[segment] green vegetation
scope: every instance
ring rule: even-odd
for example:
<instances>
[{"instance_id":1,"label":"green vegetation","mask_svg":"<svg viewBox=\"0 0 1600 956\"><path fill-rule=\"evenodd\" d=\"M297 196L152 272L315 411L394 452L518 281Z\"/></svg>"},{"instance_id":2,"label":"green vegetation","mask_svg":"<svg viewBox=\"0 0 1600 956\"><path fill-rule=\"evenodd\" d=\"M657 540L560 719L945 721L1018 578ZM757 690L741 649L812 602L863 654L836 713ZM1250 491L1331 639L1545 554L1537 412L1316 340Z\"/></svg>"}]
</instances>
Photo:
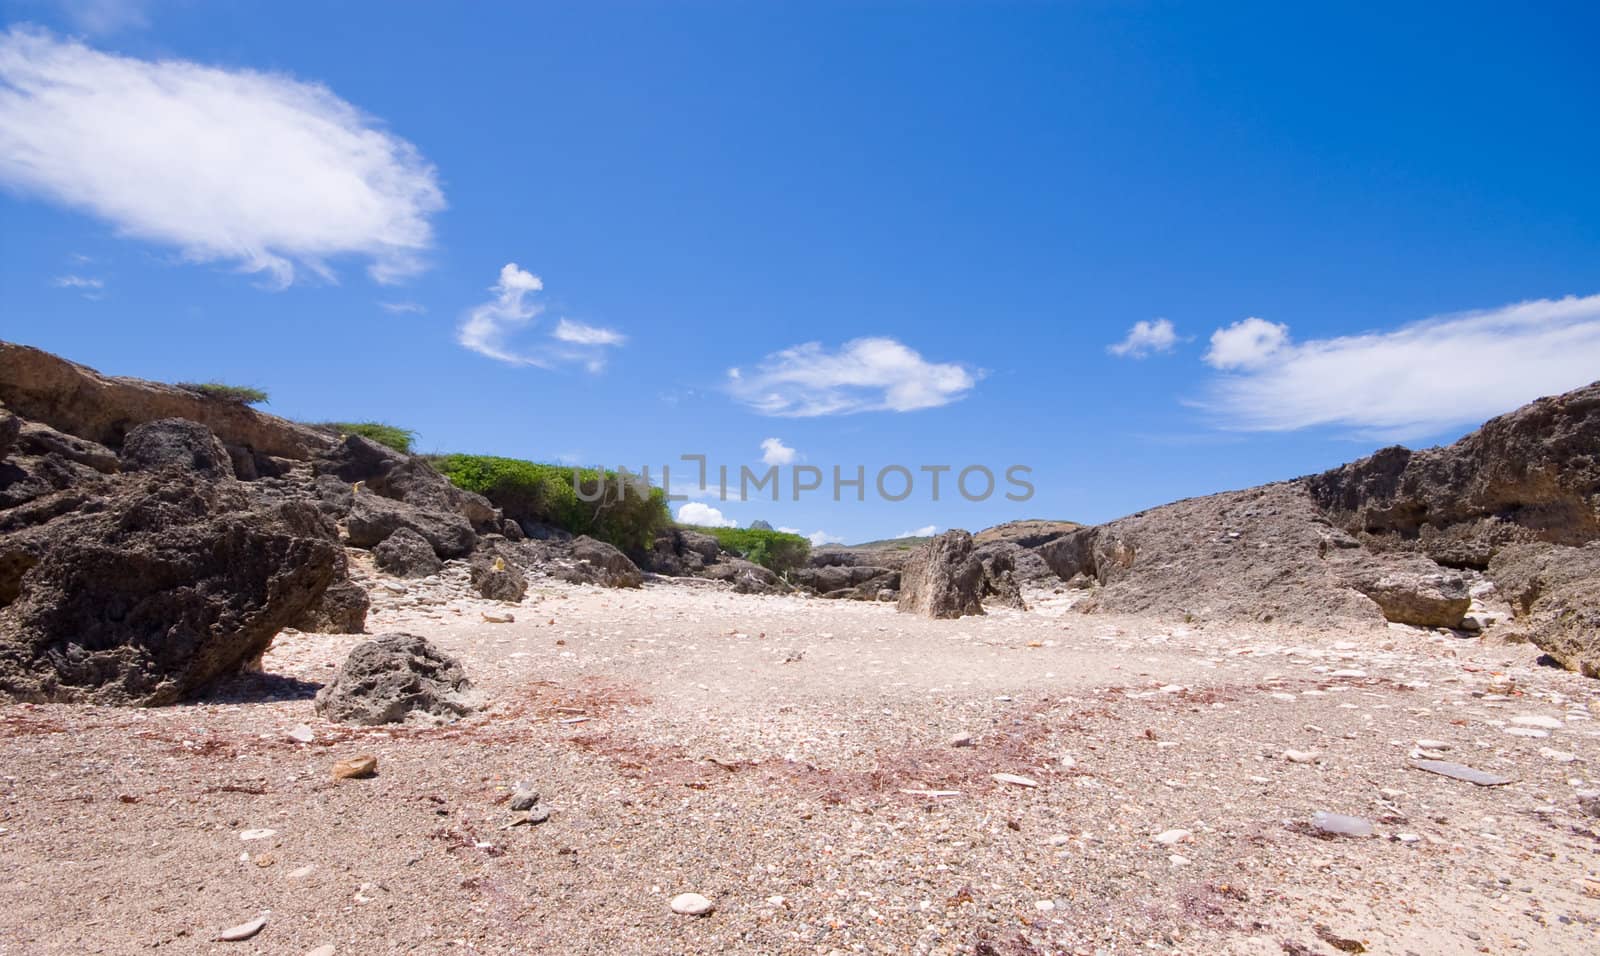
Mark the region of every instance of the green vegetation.
<instances>
[{"instance_id":1,"label":"green vegetation","mask_svg":"<svg viewBox=\"0 0 1600 956\"><path fill-rule=\"evenodd\" d=\"M177 387L218 400L241 405L266 404L269 400L268 392L252 387L231 385L218 382L178 383Z\"/></svg>"},{"instance_id":2,"label":"green vegetation","mask_svg":"<svg viewBox=\"0 0 1600 956\"><path fill-rule=\"evenodd\" d=\"M730 551L780 574L804 565L809 558L810 542L802 536L778 531L744 528L690 526L694 530L715 537L724 550Z\"/></svg>"},{"instance_id":3,"label":"green vegetation","mask_svg":"<svg viewBox=\"0 0 1600 956\"><path fill-rule=\"evenodd\" d=\"M628 485L625 490L617 472L585 469L492 456L453 454L429 457L432 464L459 487L484 495L510 518L551 524L575 534L586 534L636 554L651 547L658 532L671 525L663 489Z\"/></svg>"},{"instance_id":4,"label":"green vegetation","mask_svg":"<svg viewBox=\"0 0 1600 956\"><path fill-rule=\"evenodd\" d=\"M410 454L417 434L413 431L380 422L330 422L321 424L315 427L345 435L357 435L386 446L401 453Z\"/></svg>"}]
</instances>

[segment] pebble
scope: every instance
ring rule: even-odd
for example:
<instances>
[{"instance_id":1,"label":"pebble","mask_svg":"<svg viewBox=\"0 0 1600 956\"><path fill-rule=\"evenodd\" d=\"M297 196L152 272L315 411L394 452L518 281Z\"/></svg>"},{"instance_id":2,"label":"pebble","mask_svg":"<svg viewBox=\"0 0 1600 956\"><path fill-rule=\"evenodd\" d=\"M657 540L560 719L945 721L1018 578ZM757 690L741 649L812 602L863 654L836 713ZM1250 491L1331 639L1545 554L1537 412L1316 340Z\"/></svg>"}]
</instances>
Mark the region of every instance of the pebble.
<instances>
[{"instance_id":1,"label":"pebble","mask_svg":"<svg viewBox=\"0 0 1600 956\"><path fill-rule=\"evenodd\" d=\"M268 828L261 828L257 829L248 829L239 833L239 839L246 841L252 841L266 839L276 835L277 830Z\"/></svg>"},{"instance_id":2,"label":"pebble","mask_svg":"<svg viewBox=\"0 0 1600 956\"><path fill-rule=\"evenodd\" d=\"M1035 909L1041 912L1047 912L1055 909L1055 904L1052 900L1044 899L1035 901Z\"/></svg>"},{"instance_id":3,"label":"pebble","mask_svg":"<svg viewBox=\"0 0 1600 956\"><path fill-rule=\"evenodd\" d=\"M1366 671L1358 669L1341 669L1330 672L1329 676L1339 678L1364 678L1368 676Z\"/></svg>"},{"instance_id":4,"label":"pebble","mask_svg":"<svg viewBox=\"0 0 1600 956\"><path fill-rule=\"evenodd\" d=\"M1290 762L1300 764L1314 763L1321 755L1316 751L1303 751L1290 749L1283 752L1283 757Z\"/></svg>"},{"instance_id":5,"label":"pebble","mask_svg":"<svg viewBox=\"0 0 1600 956\"><path fill-rule=\"evenodd\" d=\"M1550 759L1560 763L1568 763L1575 762L1577 758L1575 754L1568 752L1556 750L1548 747L1540 747L1540 754Z\"/></svg>"},{"instance_id":6,"label":"pebble","mask_svg":"<svg viewBox=\"0 0 1600 956\"><path fill-rule=\"evenodd\" d=\"M303 743L312 743L315 739L315 732L303 723L292 728L287 732L287 736L296 741Z\"/></svg>"},{"instance_id":7,"label":"pebble","mask_svg":"<svg viewBox=\"0 0 1600 956\"><path fill-rule=\"evenodd\" d=\"M1035 788L1040 786L1039 782L1029 777L1008 773L994 773L991 778L998 783L1029 788Z\"/></svg>"},{"instance_id":8,"label":"pebble","mask_svg":"<svg viewBox=\"0 0 1600 956\"><path fill-rule=\"evenodd\" d=\"M1450 750L1452 746L1449 742L1427 738L1416 740L1416 746L1424 750L1439 751L1443 751Z\"/></svg>"},{"instance_id":9,"label":"pebble","mask_svg":"<svg viewBox=\"0 0 1600 956\"><path fill-rule=\"evenodd\" d=\"M975 739L970 733L959 733L948 740L949 746L958 748L975 746Z\"/></svg>"},{"instance_id":10,"label":"pebble","mask_svg":"<svg viewBox=\"0 0 1600 956\"><path fill-rule=\"evenodd\" d=\"M510 613L501 613L481 612L482 619L487 623L514 623L515 619L514 615Z\"/></svg>"},{"instance_id":11,"label":"pebble","mask_svg":"<svg viewBox=\"0 0 1600 956\"><path fill-rule=\"evenodd\" d=\"M1397 834L1396 839L1400 842L1406 844L1413 844L1421 841L1421 836L1415 833L1407 832Z\"/></svg>"},{"instance_id":12,"label":"pebble","mask_svg":"<svg viewBox=\"0 0 1600 956\"><path fill-rule=\"evenodd\" d=\"M524 783L518 783L513 789L509 804L509 808L513 811L520 812L529 810L540 801L541 795L538 790Z\"/></svg>"},{"instance_id":13,"label":"pebble","mask_svg":"<svg viewBox=\"0 0 1600 956\"><path fill-rule=\"evenodd\" d=\"M367 755L358 756L337 761L332 768L332 776L336 779L355 779L366 778L376 775L378 761L375 756Z\"/></svg>"},{"instance_id":14,"label":"pebble","mask_svg":"<svg viewBox=\"0 0 1600 956\"><path fill-rule=\"evenodd\" d=\"M267 924L268 914L264 912L262 915L250 921L223 930L214 938L219 941L241 941L250 939L259 933Z\"/></svg>"},{"instance_id":15,"label":"pebble","mask_svg":"<svg viewBox=\"0 0 1600 956\"><path fill-rule=\"evenodd\" d=\"M547 821L550 816L550 809L543 807L535 807L527 812L526 822L531 825L537 825Z\"/></svg>"},{"instance_id":16,"label":"pebble","mask_svg":"<svg viewBox=\"0 0 1600 956\"><path fill-rule=\"evenodd\" d=\"M681 915L694 916L703 916L709 914L714 908L713 902L700 894L692 893L683 893L673 897L668 904L673 912Z\"/></svg>"},{"instance_id":17,"label":"pebble","mask_svg":"<svg viewBox=\"0 0 1600 956\"><path fill-rule=\"evenodd\" d=\"M1412 766L1418 769L1481 786L1500 786L1511 782L1511 778L1495 775L1453 762L1430 760L1413 761Z\"/></svg>"},{"instance_id":18,"label":"pebble","mask_svg":"<svg viewBox=\"0 0 1600 956\"><path fill-rule=\"evenodd\" d=\"M1178 854L1173 854L1168 857L1170 863L1175 867L1188 866L1192 861L1188 857Z\"/></svg>"},{"instance_id":19,"label":"pebble","mask_svg":"<svg viewBox=\"0 0 1600 956\"><path fill-rule=\"evenodd\" d=\"M1372 836L1374 831L1373 824L1364 818L1318 811L1313 816L1312 824L1320 831L1336 835L1362 838Z\"/></svg>"},{"instance_id":20,"label":"pebble","mask_svg":"<svg viewBox=\"0 0 1600 956\"><path fill-rule=\"evenodd\" d=\"M1176 828L1164 831L1153 838L1156 843L1164 845L1173 845L1189 841L1193 833L1187 829L1180 829Z\"/></svg>"},{"instance_id":21,"label":"pebble","mask_svg":"<svg viewBox=\"0 0 1600 956\"><path fill-rule=\"evenodd\" d=\"M1512 726L1503 728L1504 732L1510 735L1527 738L1538 739L1547 738L1550 733L1546 730L1522 726Z\"/></svg>"}]
</instances>

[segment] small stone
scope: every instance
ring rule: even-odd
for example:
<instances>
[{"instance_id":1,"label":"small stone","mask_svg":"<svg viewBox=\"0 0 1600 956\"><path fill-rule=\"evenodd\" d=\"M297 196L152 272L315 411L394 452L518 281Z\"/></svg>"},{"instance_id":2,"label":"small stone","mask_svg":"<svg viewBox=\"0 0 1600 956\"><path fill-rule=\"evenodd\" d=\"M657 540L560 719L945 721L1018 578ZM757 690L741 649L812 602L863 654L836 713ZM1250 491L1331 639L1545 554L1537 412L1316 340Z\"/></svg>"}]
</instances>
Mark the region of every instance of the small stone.
<instances>
[{"instance_id":1,"label":"small stone","mask_svg":"<svg viewBox=\"0 0 1600 956\"><path fill-rule=\"evenodd\" d=\"M355 757L339 760L332 766L332 774L335 779L358 779L371 777L376 774L378 763L376 756L366 755L360 755Z\"/></svg>"},{"instance_id":2,"label":"small stone","mask_svg":"<svg viewBox=\"0 0 1600 956\"><path fill-rule=\"evenodd\" d=\"M1452 745L1444 741L1424 738L1416 741L1416 746L1424 750L1439 751L1446 751L1451 749Z\"/></svg>"},{"instance_id":3,"label":"small stone","mask_svg":"<svg viewBox=\"0 0 1600 956\"><path fill-rule=\"evenodd\" d=\"M1300 764L1315 763L1321 755L1316 751L1305 751L1290 749L1283 752L1283 757L1290 762Z\"/></svg>"},{"instance_id":4,"label":"small stone","mask_svg":"<svg viewBox=\"0 0 1600 956\"><path fill-rule=\"evenodd\" d=\"M1563 728L1564 724L1560 719L1542 715L1521 715L1513 718L1512 723L1517 726L1540 728L1548 730L1555 730Z\"/></svg>"},{"instance_id":5,"label":"small stone","mask_svg":"<svg viewBox=\"0 0 1600 956\"><path fill-rule=\"evenodd\" d=\"M668 904L673 912L681 915L692 916L703 916L709 914L714 908L713 902L700 894L692 893L683 893L673 897Z\"/></svg>"},{"instance_id":6,"label":"small stone","mask_svg":"<svg viewBox=\"0 0 1600 956\"><path fill-rule=\"evenodd\" d=\"M1041 912L1048 912L1055 909L1055 904L1052 900L1044 899L1035 901L1035 909Z\"/></svg>"},{"instance_id":7,"label":"small stone","mask_svg":"<svg viewBox=\"0 0 1600 956\"><path fill-rule=\"evenodd\" d=\"M1364 678L1368 676L1366 671L1358 669L1341 669L1332 671L1328 676L1338 678Z\"/></svg>"},{"instance_id":8,"label":"small stone","mask_svg":"<svg viewBox=\"0 0 1600 956\"><path fill-rule=\"evenodd\" d=\"M218 941L243 941L251 938L260 932L267 924L268 914L264 913L262 915L250 921L223 930L214 938Z\"/></svg>"},{"instance_id":9,"label":"small stone","mask_svg":"<svg viewBox=\"0 0 1600 956\"><path fill-rule=\"evenodd\" d=\"M513 790L508 807L513 811L520 812L530 810L541 798L539 791L523 784L518 784Z\"/></svg>"},{"instance_id":10,"label":"small stone","mask_svg":"<svg viewBox=\"0 0 1600 956\"><path fill-rule=\"evenodd\" d=\"M1519 737L1535 739L1541 739L1549 737L1549 731L1536 728L1520 726L1503 727L1504 732L1510 735Z\"/></svg>"},{"instance_id":11,"label":"small stone","mask_svg":"<svg viewBox=\"0 0 1600 956\"><path fill-rule=\"evenodd\" d=\"M537 825L547 821L550 816L550 809L543 807L535 807L527 812L526 822L531 825Z\"/></svg>"},{"instance_id":12,"label":"small stone","mask_svg":"<svg viewBox=\"0 0 1600 956\"><path fill-rule=\"evenodd\" d=\"M408 588L404 585L397 582L387 581L382 584L383 588L393 594L402 595L408 593Z\"/></svg>"},{"instance_id":13,"label":"small stone","mask_svg":"<svg viewBox=\"0 0 1600 956\"><path fill-rule=\"evenodd\" d=\"M274 829L264 828L258 829L248 829L239 833L239 839L246 841L253 841L266 839L273 836L278 832Z\"/></svg>"},{"instance_id":14,"label":"small stone","mask_svg":"<svg viewBox=\"0 0 1600 956\"><path fill-rule=\"evenodd\" d=\"M303 879L308 877L314 873L316 869L315 865L308 864L297 868L288 872L287 877L294 879Z\"/></svg>"},{"instance_id":15,"label":"small stone","mask_svg":"<svg viewBox=\"0 0 1600 956\"><path fill-rule=\"evenodd\" d=\"M1335 835L1362 838L1373 836L1373 824L1364 818L1318 811L1313 816L1312 825L1322 832Z\"/></svg>"},{"instance_id":16,"label":"small stone","mask_svg":"<svg viewBox=\"0 0 1600 956\"><path fill-rule=\"evenodd\" d=\"M1412 763L1414 768L1481 786L1500 786L1511 782L1511 778L1495 775L1453 762L1430 760L1419 760Z\"/></svg>"},{"instance_id":17,"label":"small stone","mask_svg":"<svg viewBox=\"0 0 1600 956\"><path fill-rule=\"evenodd\" d=\"M1396 839L1400 842L1406 844L1413 844L1421 841L1421 836L1415 833L1407 832L1397 834Z\"/></svg>"},{"instance_id":18,"label":"small stone","mask_svg":"<svg viewBox=\"0 0 1600 956\"><path fill-rule=\"evenodd\" d=\"M1048 838L1047 843L1052 846L1062 846L1071 843L1073 839L1072 835L1064 834L1055 834Z\"/></svg>"},{"instance_id":19,"label":"small stone","mask_svg":"<svg viewBox=\"0 0 1600 956\"><path fill-rule=\"evenodd\" d=\"M502 613L482 612L481 617L487 623L514 623L515 619L514 615L510 613Z\"/></svg>"},{"instance_id":20,"label":"small stone","mask_svg":"<svg viewBox=\"0 0 1600 956\"><path fill-rule=\"evenodd\" d=\"M1174 845L1187 842L1192 838L1191 830L1174 828L1164 831L1153 838L1155 843L1163 845Z\"/></svg>"},{"instance_id":21,"label":"small stone","mask_svg":"<svg viewBox=\"0 0 1600 956\"><path fill-rule=\"evenodd\" d=\"M298 742L305 743L312 743L315 739L315 734L313 730L304 724L300 724L290 729L287 733L288 737Z\"/></svg>"},{"instance_id":22,"label":"small stone","mask_svg":"<svg viewBox=\"0 0 1600 956\"><path fill-rule=\"evenodd\" d=\"M997 783L1028 788L1036 788L1040 786L1039 782L1029 777L1008 773L996 773L991 776Z\"/></svg>"},{"instance_id":23,"label":"small stone","mask_svg":"<svg viewBox=\"0 0 1600 956\"><path fill-rule=\"evenodd\" d=\"M969 733L958 733L948 740L949 746L958 748L971 747L975 746L975 738Z\"/></svg>"},{"instance_id":24,"label":"small stone","mask_svg":"<svg viewBox=\"0 0 1600 956\"><path fill-rule=\"evenodd\" d=\"M1577 758L1575 754L1568 752L1556 750L1548 747L1541 747L1539 751L1541 755L1546 757L1559 763L1570 763L1575 762Z\"/></svg>"}]
</instances>

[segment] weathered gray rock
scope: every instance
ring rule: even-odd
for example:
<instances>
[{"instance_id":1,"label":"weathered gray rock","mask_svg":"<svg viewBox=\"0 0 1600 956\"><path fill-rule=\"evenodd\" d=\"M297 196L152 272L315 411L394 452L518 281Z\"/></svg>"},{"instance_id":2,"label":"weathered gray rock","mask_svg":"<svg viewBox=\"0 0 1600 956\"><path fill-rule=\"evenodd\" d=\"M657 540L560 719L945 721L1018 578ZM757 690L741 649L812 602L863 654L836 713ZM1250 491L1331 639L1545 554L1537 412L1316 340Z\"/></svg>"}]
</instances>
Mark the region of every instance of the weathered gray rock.
<instances>
[{"instance_id":1,"label":"weathered gray rock","mask_svg":"<svg viewBox=\"0 0 1600 956\"><path fill-rule=\"evenodd\" d=\"M128 472L174 469L198 474L211 479L236 477L232 458L222 444L204 424L183 419L162 419L140 425L128 432L119 456L122 470Z\"/></svg>"},{"instance_id":2,"label":"weathered gray rock","mask_svg":"<svg viewBox=\"0 0 1600 956\"><path fill-rule=\"evenodd\" d=\"M339 576L305 612L290 625L302 631L333 634L360 634L365 632L366 615L370 609L371 599L366 589L356 582L347 578L342 570Z\"/></svg>"},{"instance_id":3,"label":"weathered gray rock","mask_svg":"<svg viewBox=\"0 0 1600 956\"><path fill-rule=\"evenodd\" d=\"M156 705L180 701L264 653L276 633L311 607L336 578L340 551L331 525L307 502L256 503L234 482L213 482L178 473L128 476L87 493L70 489L5 513L0 539L0 594L7 598L0 612L0 690L18 699Z\"/></svg>"},{"instance_id":4,"label":"weathered gray rock","mask_svg":"<svg viewBox=\"0 0 1600 956\"><path fill-rule=\"evenodd\" d=\"M15 444L21 430L21 420L2 407L0 407L0 461L8 455Z\"/></svg>"},{"instance_id":5,"label":"weathered gray rock","mask_svg":"<svg viewBox=\"0 0 1600 956\"><path fill-rule=\"evenodd\" d=\"M1600 677L1600 541L1578 548L1544 544L1513 545L1500 550L1491 561L1488 572L1499 590L1511 603L1515 616L1512 627L1564 667L1591 677Z\"/></svg>"},{"instance_id":6,"label":"weathered gray rock","mask_svg":"<svg viewBox=\"0 0 1600 956\"><path fill-rule=\"evenodd\" d=\"M443 565L429 541L409 527L400 527L372 549L375 562L380 569L401 577L418 578L439 573Z\"/></svg>"},{"instance_id":7,"label":"weathered gray rock","mask_svg":"<svg viewBox=\"0 0 1600 956\"><path fill-rule=\"evenodd\" d=\"M914 549L902 572L898 610L934 618L952 618L985 613L982 604L985 572L982 562L975 556L971 533L951 529Z\"/></svg>"},{"instance_id":8,"label":"weathered gray rock","mask_svg":"<svg viewBox=\"0 0 1600 956\"><path fill-rule=\"evenodd\" d=\"M1424 558L1400 566L1384 561L1373 561L1353 570L1348 580L1351 586L1375 602L1387 621L1425 627L1458 628L1471 603L1467 583L1460 573L1444 571ZM1415 564L1427 565L1420 569Z\"/></svg>"},{"instance_id":9,"label":"weathered gray rock","mask_svg":"<svg viewBox=\"0 0 1600 956\"><path fill-rule=\"evenodd\" d=\"M369 725L392 723L423 717L453 719L470 714L476 705L470 693L471 686L460 663L418 635L391 632L357 644L331 682L319 691L314 702L317 713L336 722Z\"/></svg>"},{"instance_id":10,"label":"weathered gray rock","mask_svg":"<svg viewBox=\"0 0 1600 956\"><path fill-rule=\"evenodd\" d=\"M402 453L360 436L350 435L316 459L315 468L316 475L336 477L347 484L363 483L367 491L408 504L422 511L459 515L478 531L499 533L503 521L500 511L480 495L458 488L423 458Z\"/></svg>"},{"instance_id":11,"label":"weathered gray rock","mask_svg":"<svg viewBox=\"0 0 1600 956\"><path fill-rule=\"evenodd\" d=\"M613 546L586 536L580 536L572 540L568 548L570 562L552 569L557 576L572 583L589 583L616 588L637 588L643 585L643 574L629 558Z\"/></svg>"},{"instance_id":12,"label":"weathered gray rock","mask_svg":"<svg viewBox=\"0 0 1600 956\"><path fill-rule=\"evenodd\" d=\"M121 469L117 454L102 444L60 431L45 424L23 420L16 443L19 454L38 456L57 456L68 461L85 466L104 474L115 474Z\"/></svg>"},{"instance_id":13,"label":"weathered gray rock","mask_svg":"<svg viewBox=\"0 0 1600 956\"><path fill-rule=\"evenodd\" d=\"M514 564L497 555L478 554L473 557L469 567L471 584L480 595L488 599L514 603L521 602L527 590L527 579L521 570Z\"/></svg>"},{"instance_id":14,"label":"weathered gray rock","mask_svg":"<svg viewBox=\"0 0 1600 956\"><path fill-rule=\"evenodd\" d=\"M409 528L427 541L440 558L464 557L474 549L477 537L470 523L461 515L451 512L430 511L367 491L354 494L346 523L350 546L371 549L401 528Z\"/></svg>"}]
</instances>

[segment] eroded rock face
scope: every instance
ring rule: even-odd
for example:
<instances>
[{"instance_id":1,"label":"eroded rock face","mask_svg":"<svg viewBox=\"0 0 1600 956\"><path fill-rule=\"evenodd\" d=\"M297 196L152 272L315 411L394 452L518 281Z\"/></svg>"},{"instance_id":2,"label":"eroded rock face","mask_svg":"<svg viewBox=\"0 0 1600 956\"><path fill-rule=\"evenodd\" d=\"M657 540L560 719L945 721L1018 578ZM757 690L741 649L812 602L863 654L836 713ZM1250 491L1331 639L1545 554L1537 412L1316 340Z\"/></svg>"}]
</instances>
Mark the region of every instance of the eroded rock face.
<instances>
[{"instance_id":1,"label":"eroded rock face","mask_svg":"<svg viewBox=\"0 0 1600 956\"><path fill-rule=\"evenodd\" d=\"M0 690L20 699L154 705L179 701L263 654L275 634L315 604L338 575L340 551L332 526L308 502L288 501L269 505L256 502L236 482L212 482L188 473L132 475L85 491L67 490L27 505L28 516L6 511L0 542L0 592L12 596L0 613Z\"/></svg>"},{"instance_id":2,"label":"eroded rock face","mask_svg":"<svg viewBox=\"0 0 1600 956\"><path fill-rule=\"evenodd\" d=\"M459 661L437 649L423 637L405 633L387 633L361 643L354 648L331 683L320 690L315 699L315 710L327 719L342 723L374 725L424 718L451 720L470 714L475 707L470 684Z\"/></svg>"},{"instance_id":3,"label":"eroded rock face","mask_svg":"<svg viewBox=\"0 0 1600 956\"><path fill-rule=\"evenodd\" d=\"M898 610L934 618L952 618L985 613L982 604L985 575L984 565L975 555L971 533L951 529L914 549L902 570Z\"/></svg>"},{"instance_id":4,"label":"eroded rock face","mask_svg":"<svg viewBox=\"0 0 1600 956\"><path fill-rule=\"evenodd\" d=\"M122 470L126 472L149 471L166 469L193 472L208 478L235 478L235 470L231 456L211 431L205 425L183 419L163 419L137 426L128 432L119 456Z\"/></svg>"},{"instance_id":5,"label":"eroded rock face","mask_svg":"<svg viewBox=\"0 0 1600 956\"><path fill-rule=\"evenodd\" d=\"M1491 561L1488 574L1511 603L1516 617L1511 627L1570 670L1592 677L1600 677L1600 543L1591 543L1581 548L1543 544L1514 545L1500 550Z\"/></svg>"},{"instance_id":6,"label":"eroded rock face","mask_svg":"<svg viewBox=\"0 0 1600 956\"><path fill-rule=\"evenodd\" d=\"M346 484L364 483L367 490L381 496L403 502L421 511L460 515L474 529L485 532L500 532L503 520L500 511L480 495L458 488L421 457L407 455L360 436L351 435L343 438L338 445L318 457L315 466L316 475L336 477Z\"/></svg>"},{"instance_id":7,"label":"eroded rock face","mask_svg":"<svg viewBox=\"0 0 1600 956\"><path fill-rule=\"evenodd\" d=\"M366 490L354 494L346 522L350 546L371 549L402 528L409 529L424 538L440 558L462 557L470 553L476 544L477 537L470 523L461 515L451 512L428 511L398 500L387 498Z\"/></svg>"},{"instance_id":8,"label":"eroded rock face","mask_svg":"<svg viewBox=\"0 0 1600 956\"><path fill-rule=\"evenodd\" d=\"M246 406L211 398L174 386L137 379L108 376L38 349L0 341L0 401L21 417L103 445L118 446L134 426L162 419L180 418L204 424L227 445L237 445L265 455L304 461L333 441L317 430L254 410Z\"/></svg>"},{"instance_id":9,"label":"eroded rock face","mask_svg":"<svg viewBox=\"0 0 1600 956\"><path fill-rule=\"evenodd\" d=\"M1514 543L1535 541L1576 546L1600 538L1600 386L1600 382L1562 395L1541 399L1489 422L1452 445L1415 452L1396 446L1304 481L1310 493L1335 524L1373 548L1418 551L1446 564L1484 568L1499 549Z\"/></svg>"},{"instance_id":10,"label":"eroded rock face","mask_svg":"<svg viewBox=\"0 0 1600 956\"><path fill-rule=\"evenodd\" d=\"M4 460L13 447L20 433L21 425L21 420L0 406L0 460Z\"/></svg>"},{"instance_id":11,"label":"eroded rock face","mask_svg":"<svg viewBox=\"0 0 1600 956\"><path fill-rule=\"evenodd\" d=\"M410 528L400 527L372 549L375 562L379 568L397 576L409 578L419 578L439 573L443 565L429 541Z\"/></svg>"},{"instance_id":12,"label":"eroded rock face","mask_svg":"<svg viewBox=\"0 0 1600 956\"><path fill-rule=\"evenodd\" d=\"M637 588L643 585L643 574L629 558L613 546L586 536L579 536L571 541L569 548L571 563L552 569L555 575L572 583L589 583L618 588Z\"/></svg>"}]
</instances>

